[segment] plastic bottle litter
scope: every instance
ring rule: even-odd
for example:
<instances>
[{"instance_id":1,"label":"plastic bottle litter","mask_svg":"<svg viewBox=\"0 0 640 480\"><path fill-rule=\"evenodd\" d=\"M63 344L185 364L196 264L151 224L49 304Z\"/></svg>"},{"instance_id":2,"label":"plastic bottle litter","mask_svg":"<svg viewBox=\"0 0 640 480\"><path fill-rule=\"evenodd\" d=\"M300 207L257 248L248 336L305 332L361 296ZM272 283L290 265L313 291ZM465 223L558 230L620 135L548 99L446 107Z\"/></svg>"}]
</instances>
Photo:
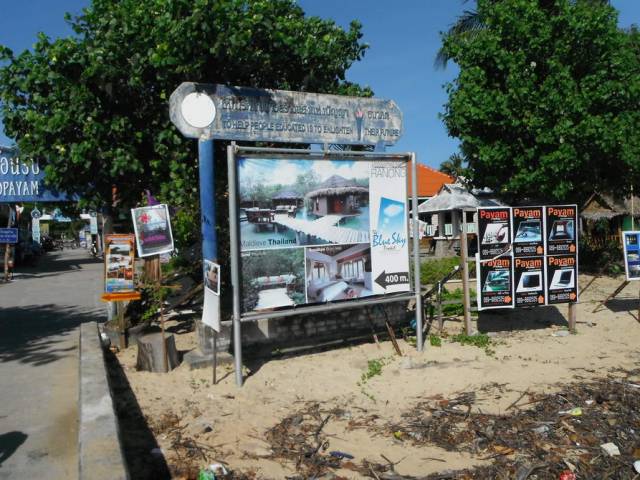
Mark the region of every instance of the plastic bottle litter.
<instances>
[{"instance_id":1,"label":"plastic bottle litter","mask_svg":"<svg viewBox=\"0 0 640 480\"><path fill-rule=\"evenodd\" d=\"M561 473L558 480L576 480L576 475L572 472L570 470L566 470L562 472Z\"/></svg>"},{"instance_id":2,"label":"plastic bottle litter","mask_svg":"<svg viewBox=\"0 0 640 480\"><path fill-rule=\"evenodd\" d=\"M545 425L542 425L542 426L532 429L532 431L538 434L544 434L549 432L550 430L549 426Z\"/></svg>"},{"instance_id":3,"label":"plastic bottle litter","mask_svg":"<svg viewBox=\"0 0 640 480\"><path fill-rule=\"evenodd\" d=\"M206 469L207 470L202 470L199 472L198 479L196 480L216 480L215 474Z\"/></svg>"},{"instance_id":4,"label":"plastic bottle litter","mask_svg":"<svg viewBox=\"0 0 640 480\"><path fill-rule=\"evenodd\" d=\"M639 473L640 473L640 460L636 461L635 461L633 465L636 472Z\"/></svg>"},{"instance_id":5,"label":"plastic bottle litter","mask_svg":"<svg viewBox=\"0 0 640 480\"><path fill-rule=\"evenodd\" d=\"M567 330L560 330L553 333L552 334L553 337L565 337L570 335L570 332Z\"/></svg>"},{"instance_id":6,"label":"plastic bottle litter","mask_svg":"<svg viewBox=\"0 0 640 480\"><path fill-rule=\"evenodd\" d=\"M341 459L350 459L348 460L354 459L354 456L345 452L337 451L330 451L329 454L333 457Z\"/></svg>"},{"instance_id":7,"label":"plastic bottle litter","mask_svg":"<svg viewBox=\"0 0 640 480\"><path fill-rule=\"evenodd\" d=\"M214 474L227 475L228 473L227 469L221 464L217 463L209 465L208 469L214 473Z\"/></svg>"},{"instance_id":8,"label":"plastic bottle litter","mask_svg":"<svg viewBox=\"0 0 640 480\"><path fill-rule=\"evenodd\" d=\"M163 451L159 448L154 448L150 450L151 455L155 457L159 457L163 456Z\"/></svg>"},{"instance_id":9,"label":"plastic bottle litter","mask_svg":"<svg viewBox=\"0 0 640 480\"><path fill-rule=\"evenodd\" d=\"M229 473L224 466L218 463L212 464L206 468L199 471L198 480L216 480L216 475L226 475Z\"/></svg>"},{"instance_id":10,"label":"plastic bottle litter","mask_svg":"<svg viewBox=\"0 0 640 480\"><path fill-rule=\"evenodd\" d=\"M581 416L582 414L582 410L580 407L576 407L569 410L565 410L557 412L561 415L566 415L568 414L572 416Z\"/></svg>"},{"instance_id":11,"label":"plastic bottle litter","mask_svg":"<svg viewBox=\"0 0 640 480\"><path fill-rule=\"evenodd\" d=\"M619 456L620 454L619 448L613 443L610 442L605 444L600 445L601 449L610 456Z\"/></svg>"}]
</instances>

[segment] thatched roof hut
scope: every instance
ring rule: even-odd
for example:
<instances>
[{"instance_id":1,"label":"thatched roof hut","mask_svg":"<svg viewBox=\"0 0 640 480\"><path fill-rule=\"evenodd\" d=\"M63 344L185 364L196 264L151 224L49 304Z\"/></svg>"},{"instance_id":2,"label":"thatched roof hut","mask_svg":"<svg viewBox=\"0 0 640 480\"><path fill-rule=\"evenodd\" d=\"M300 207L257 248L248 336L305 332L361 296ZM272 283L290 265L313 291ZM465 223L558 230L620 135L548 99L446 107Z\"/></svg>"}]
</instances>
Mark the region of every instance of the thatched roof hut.
<instances>
[{"instance_id":1,"label":"thatched roof hut","mask_svg":"<svg viewBox=\"0 0 640 480\"><path fill-rule=\"evenodd\" d=\"M504 204L492 196L494 194L489 190L480 190L476 189L469 191L465 186L458 184L444 184L438 194L418 206L418 213L433 213L456 210L461 210L474 209L480 207L505 206Z\"/></svg>"},{"instance_id":2,"label":"thatched roof hut","mask_svg":"<svg viewBox=\"0 0 640 480\"><path fill-rule=\"evenodd\" d=\"M334 196L346 194L368 193L368 188L357 184L356 180L349 180L337 175L333 175L319 185L315 190L311 191L306 194L306 198L312 198L324 196Z\"/></svg>"},{"instance_id":3,"label":"thatched roof hut","mask_svg":"<svg viewBox=\"0 0 640 480\"><path fill-rule=\"evenodd\" d=\"M595 192L589 198L583 206L580 212L580 216L587 220L597 221L603 219L611 219L620 216L629 216L640 217L640 198L636 196L632 197L627 197L623 199L615 198L611 195Z\"/></svg>"},{"instance_id":4,"label":"thatched roof hut","mask_svg":"<svg viewBox=\"0 0 640 480\"><path fill-rule=\"evenodd\" d=\"M281 190L281 191L277 193L273 198L272 196L272 200L301 200L304 196L292 190Z\"/></svg>"}]
</instances>

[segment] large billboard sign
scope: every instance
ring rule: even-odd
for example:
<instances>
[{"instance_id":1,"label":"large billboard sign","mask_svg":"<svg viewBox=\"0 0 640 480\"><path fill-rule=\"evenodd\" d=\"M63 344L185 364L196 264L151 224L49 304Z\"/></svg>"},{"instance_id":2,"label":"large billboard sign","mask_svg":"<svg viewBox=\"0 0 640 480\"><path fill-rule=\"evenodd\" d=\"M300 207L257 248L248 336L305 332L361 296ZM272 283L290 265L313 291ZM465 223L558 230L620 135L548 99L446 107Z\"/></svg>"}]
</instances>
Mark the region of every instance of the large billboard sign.
<instances>
[{"instance_id":1,"label":"large billboard sign","mask_svg":"<svg viewBox=\"0 0 640 480\"><path fill-rule=\"evenodd\" d=\"M242 311L247 312L363 298L380 294L410 291L408 239L407 177L406 162L401 160L386 160L318 159L288 156L273 158L238 157L237 161L239 204L239 239L241 259Z\"/></svg>"},{"instance_id":2,"label":"large billboard sign","mask_svg":"<svg viewBox=\"0 0 640 480\"><path fill-rule=\"evenodd\" d=\"M45 185L45 173L39 166L37 162L28 161L20 157L18 149L0 146L0 203L29 202L51 202L73 200L74 198L50 188Z\"/></svg>"},{"instance_id":3,"label":"large billboard sign","mask_svg":"<svg viewBox=\"0 0 640 480\"><path fill-rule=\"evenodd\" d=\"M478 258L477 263L478 309L524 307L578 302L577 205L556 206L512 207L491 207L478 209ZM640 278L640 260L638 260L638 270Z\"/></svg>"},{"instance_id":4,"label":"large billboard sign","mask_svg":"<svg viewBox=\"0 0 640 480\"><path fill-rule=\"evenodd\" d=\"M353 97L313 93L201 84L185 82L172 93L170 101L170 116L172 121L185 136L192 138L224 139L273 142L390 145L396 144L402 134L402 113L393 101L374 98Z\"/></svg>"},{"instance_id":5,"label":"large billboard sign","mask_svg":"<svg viewBox=\"0 0 640 480\"><path fill-rule=\"evenodd\" d=\"M623 242L624 260L626 277L627 281L640 280L640 231L625 231L623 234Z\"/></svg>"}]
</instances>

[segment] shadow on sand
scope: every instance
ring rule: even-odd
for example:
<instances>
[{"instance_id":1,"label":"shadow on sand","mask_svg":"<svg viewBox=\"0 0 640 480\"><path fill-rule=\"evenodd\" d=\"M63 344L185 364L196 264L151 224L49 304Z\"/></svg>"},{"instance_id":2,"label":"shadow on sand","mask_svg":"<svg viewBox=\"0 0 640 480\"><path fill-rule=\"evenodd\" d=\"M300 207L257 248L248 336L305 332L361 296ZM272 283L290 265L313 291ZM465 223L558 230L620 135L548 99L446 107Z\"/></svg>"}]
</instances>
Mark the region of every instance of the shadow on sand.
<instances>
[{"instance_id":1,"label":"shadow on sand","mask_svg":"<svg viewBox=\"0 0 640 480\"><path fill-rule=\"evenodd\" d=\"M478 331L485 333L491 332L532 330L545 329L553 326L564 327L568 327L568 322L556 306L547 306L545 307L533 307L529 309L524 308L512 309L492 310L479 312L478 316L477 325Z\"/></svg>"},{"instance_id":2,"label":"shadow on sand","mask_svg":"<svg viewBox=\"0 0 640 480\"><path fill-rule=\"evenodd\" d=\"M151 450L159 447L133 392L125 374L118 360L112 352L105 350L105 357L109 381L114 400L114 406L118 420L123 451L129 472L131 480L167 480L171 478L170 472L163 456L155 456L151 454Z\"/></svg>"},{"instance_id":3,"label":"shadow on sand","mask_svg":"<svg viewBox=\"0 0 640 480\"><path fill-rule=\"evenodd\" d=\"M24 443L28 436L22 432L16 431L12 431L0 435L0 465L15 453L20 446Z\"/></svg>"}]
</instances>

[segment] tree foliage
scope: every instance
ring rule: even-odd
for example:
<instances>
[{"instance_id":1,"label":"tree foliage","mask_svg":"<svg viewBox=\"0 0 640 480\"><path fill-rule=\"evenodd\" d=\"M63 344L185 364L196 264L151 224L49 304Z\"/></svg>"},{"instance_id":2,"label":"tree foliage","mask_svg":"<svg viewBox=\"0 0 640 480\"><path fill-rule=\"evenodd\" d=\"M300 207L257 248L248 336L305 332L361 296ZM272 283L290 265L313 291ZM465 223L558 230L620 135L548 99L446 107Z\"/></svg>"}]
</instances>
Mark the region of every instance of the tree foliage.
<instances>
[{"instance_id":1,"label":"tree foliage","mask_svg":"<svg viewBox=\"0 0 640 480\"><path fill-rule=\"evenodd\" d=\"M5 47L0 50L0 105L7 134L16 139L24 157L35 157L46 166L47 180L59 188L80 193L84 199L97 204L112 201L112 186L116 185L123 208L135 203L146 189L175 206L189 208L197 204L197 142L184 138L169 121L168 100L171 93L181 82L188 81L356 95L371 95L371 90L345 81L345 71L363 56L367 46L361 42L361 27L355 20L346 31L327 20L307 16L293 0L95 0L79 17L67 18L77 35L52 41L41 33L32 50L15 55Z\"/></svg>"},{"instance_id":2,"label":"tree foliage","mask_svg":"<svg viewBox=\"0 0 640 480\"><path fill-rule=\"evenodd\" d=\"M561 201L572 200L581 201L595 189L607 192L624 193L640 179L640 44L637 30L623 31L617 27L617 11L606 2L601 0L477 0L477 13L483 28L451 30L443 36L442 56L456 62L461 69L458 77L446 87L449 97L443 118L450 135L461 138L461 149L468 162L476 186L489 186L507 198L527 197ZM462 19L468 23L468 11Z\"/></svg>"},{"instance_id":3,"label":"tree foliage","mask_svg":"<svg viewBox=\"0 0 640 480\"><path fill-rule=\"evenodd\" d=\"M456 179L460 177L466 177L467 173L465 165L465 159L458 153L453 153L449 158L449 159L441 163L439 171L444 173Z\"/></svg>"}]
</instances>

